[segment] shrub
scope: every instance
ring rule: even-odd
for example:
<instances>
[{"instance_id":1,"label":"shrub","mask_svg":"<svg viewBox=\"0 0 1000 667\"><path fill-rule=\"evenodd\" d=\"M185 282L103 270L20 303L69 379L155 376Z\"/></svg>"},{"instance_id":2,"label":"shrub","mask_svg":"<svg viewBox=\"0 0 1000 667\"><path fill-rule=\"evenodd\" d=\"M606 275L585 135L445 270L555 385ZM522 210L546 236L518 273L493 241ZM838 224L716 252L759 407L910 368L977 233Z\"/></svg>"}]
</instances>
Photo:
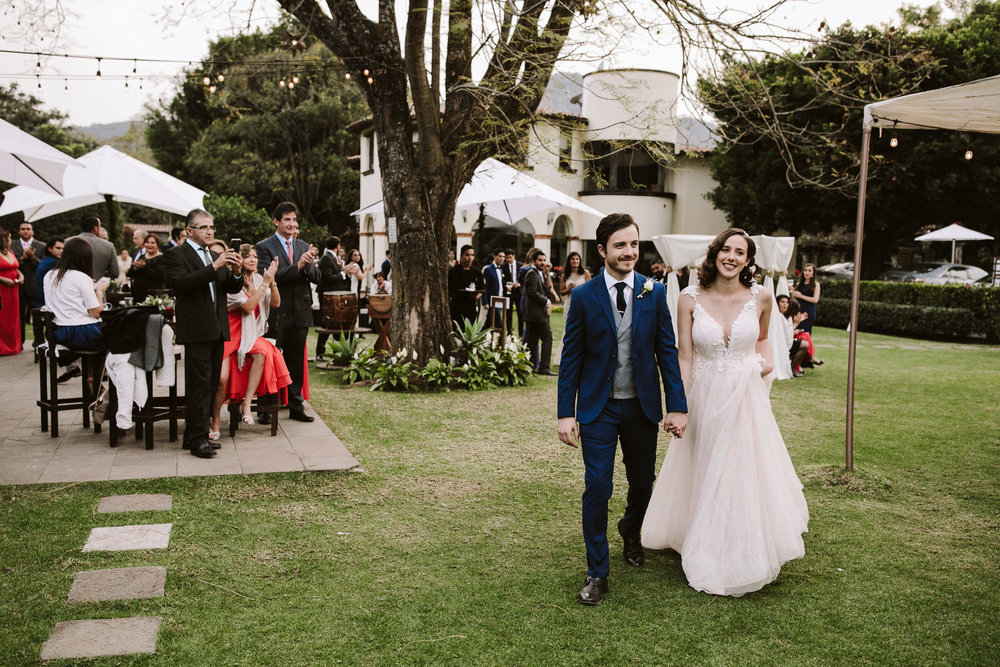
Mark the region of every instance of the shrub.
<instances>
[{"instance_id":1,"label":"shrub","mask_svg":"<svg viewBox=\"0 0 1000 667\"><path fill-rule=\"evenodd\" d=\"M337 338L331 339L327 342L327 352L333 365L342 366L348 365L355 356L361 345L361 338L341 333Z\"/></svg>"},{"instance_id":2,"label":"shrub","mask_svg":"<svg viewBox=\"0 0 1000 667\"><path fill-rule=\"evenodd\" d=\"M373 378L376 370L381 362L373 350L371 348L356 352L345 370L342 372L341 377L346 383L364 382Z\"/></svg>"},{"instance_id":3,"label":"shrub","mask_svg":"<svg viewBox=\"0 0 1000 667\"><path fill-rule=\"evenodd\" d=\"M989 342L1000 342L1000 288L971 287L962 285L929 285L918 283L893 283L877 281L861 281L859 288L859 330L903 335L957 338L965 338L975 335L985 335ZM851 286L849 281L823 282L822 295L817 314L817 324L834 327L845 327L849 321Z\"/></svg>"}]
</instances>

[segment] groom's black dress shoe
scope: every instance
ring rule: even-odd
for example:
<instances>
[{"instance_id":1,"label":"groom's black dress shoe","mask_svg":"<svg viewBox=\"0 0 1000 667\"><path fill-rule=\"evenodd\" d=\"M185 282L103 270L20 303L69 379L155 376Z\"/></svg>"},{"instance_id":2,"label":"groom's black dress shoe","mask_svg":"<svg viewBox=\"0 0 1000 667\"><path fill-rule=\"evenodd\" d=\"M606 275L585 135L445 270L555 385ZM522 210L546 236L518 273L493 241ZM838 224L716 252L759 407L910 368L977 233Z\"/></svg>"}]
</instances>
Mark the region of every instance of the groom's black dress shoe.
<instances>
[{"instance_id":1,"label":"groom's black dress shoe","mask_svg":"<svg viewBox=\"0 0 1000 667\"><path fill-rule=\"evenodd\" d=\"M640 538L627 535L623 530L621 521L618 522L618 531L623 540L623 556L625 561L632 567L641 567L644 563L644 553L642 548Z\"/></svg>"},{"instance_id":2,"label":"groom's black dress shoe","mask_svg":"<svg viewBox=\"0 0 1000 667\"><path fill-rule=\"evenodd\" d=\"M585 583L578 596L578 599L583 605L594 606L602 602L604 596L608 591L608 582L606 577L595 577L587 576Z\"/></svg>"},{"instance_id":3,"label":"groom's black dress shoe","mask_svg":"<svg viewBox=\"0 0 1000 667\"><path fill-rule=\"evenodd\" d=\"M216 452L207 440L201 442L195 443L190 446L190 451L192 455L201 458L211 458L216 456Z\"/></svg>"}]
</instances>

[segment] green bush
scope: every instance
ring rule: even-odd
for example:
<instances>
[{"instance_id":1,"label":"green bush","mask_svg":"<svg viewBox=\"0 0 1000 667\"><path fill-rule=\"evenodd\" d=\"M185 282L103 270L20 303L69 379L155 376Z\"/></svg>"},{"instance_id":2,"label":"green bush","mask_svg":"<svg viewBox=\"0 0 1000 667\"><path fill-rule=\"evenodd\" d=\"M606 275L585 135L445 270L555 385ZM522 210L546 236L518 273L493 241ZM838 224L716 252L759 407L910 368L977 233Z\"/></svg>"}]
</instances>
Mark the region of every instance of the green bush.
<instances>
[{"instance_id":1,"label":"green bush","mask_svg":"<svg viewBox=\"0 0 1000 667\"><path fill-rule=\"evenodd\" d=\"M859 328L864 331L957 338L985 335L989 342L1000 342L1000 288L974 287L959 285L930 285L918 283L899 283L875 281L861 281L859 288ZM816 324L833 327L845 326L848 320L851 291L851 281L831 281L823 283ZM918 310L883 312L864 308L866 304L910 306ZM922 324L906 323L886 329L887 324L873 321L893 322L904 316ZM847 311L836 302L847 302ZM936 317L955 321L937 321Z\"/></svg>"}]
</instances>

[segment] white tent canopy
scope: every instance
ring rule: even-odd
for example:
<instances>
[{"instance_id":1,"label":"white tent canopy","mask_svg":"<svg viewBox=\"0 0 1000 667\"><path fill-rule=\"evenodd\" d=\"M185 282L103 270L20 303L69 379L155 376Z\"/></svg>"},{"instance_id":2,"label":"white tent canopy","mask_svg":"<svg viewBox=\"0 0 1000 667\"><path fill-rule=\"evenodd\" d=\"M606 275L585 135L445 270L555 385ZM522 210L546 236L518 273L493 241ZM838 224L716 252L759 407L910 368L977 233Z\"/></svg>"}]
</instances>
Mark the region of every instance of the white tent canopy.
<instances>
[{"instance_id":1,"label":"white tent canopy","mask_svg":"<svg viewBox=\"0 0 1000 667\"><path fill-rule=\"evenodd\" d=\"M66 173L64 181L64 197L20 186L4 191L4 200L0 208L0 216L23 210L26 221L31 222L88 205L103 202L107 194L120 202L136 204L183 215L195 208L203 208L204 192L115 149L106 145L78 158L77 162L87 169L74 169Z\"/></svg>"},{"instance_id":2,"label":"white tent canopy","mask_svg":"<svg viewBox=\"0 0 1000 667\"><path fill-rule=\"evenodd\" d=\"M923 242L942 241L951 242L951 261L953 264L956 260L956 242L963 241L974 241L993 240L993 237L967 228L957 223L953 224L917 237L913 240Z\"/></svg>"},{"instance_id":3,"label":"white tent canopy","mask_svg":"<svg viewBox=\"0 0 1000 667\"><path fill-rule=\"evenodd\" d=\"M0 119L0 181L27 187L38 191L61 195L63 191L64 173L68 166L80 170L80 166L74 159L4 120Z\"/></svg>"},{"instance_id":4,"label":"white tent canopy","mask_svg":"<svg viewBox=\"0 0 1000 667\"><path fill-rule=\"evenodd\" d=\"M855 241L854 273L852 283L852 299L850 324L847 394L846 443L846 466L853 471L853 431L856 342L864 220L871 132L872 128L905 129L941 129L989 133L1000 133L1000 75L936 90L904 96L866 105L862 130L861 166Z\"/></svg>"},{"instance_id":5,"label":"white tent canopy","mask_svg":"<svg viewBox=\"0 0 1000 667\"><path fill-rule=\"evenodd\" d=\"M651 240L660 256L666 264L667 284L667 301L676 340L677 332L677 306L680 294L679 280L676 273L679 269L687 268L691 269L689 284L694 284L697 278L697 268L705 258L708 246L714 237L706 235L671 234L653 236Z\"/></svg>"},{"instance_id":6,"label":"white tent canopy","mask_svg":"<svg viewBox=\"0 0 1000 667\"><path fill-rule=\"evenodd\" d=\"M472 178L459 195L456 205L457 210L478 211L480 204L484 206L487 217L513 226L529 215L551 208L564 207L599 217L605 216L602 212L530 176L489 157L478 166ZM350 213L354 216L382 213L385 208L381 200Z\"/></svg>"}]
</instances>

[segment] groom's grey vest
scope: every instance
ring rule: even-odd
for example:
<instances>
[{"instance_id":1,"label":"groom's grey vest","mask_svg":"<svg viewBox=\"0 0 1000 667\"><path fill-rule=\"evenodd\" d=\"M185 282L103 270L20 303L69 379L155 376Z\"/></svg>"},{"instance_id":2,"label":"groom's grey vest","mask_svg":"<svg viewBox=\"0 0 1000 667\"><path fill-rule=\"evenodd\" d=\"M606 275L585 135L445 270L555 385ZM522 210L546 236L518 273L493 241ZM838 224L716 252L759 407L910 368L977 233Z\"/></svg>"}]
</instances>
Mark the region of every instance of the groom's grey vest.
<instances>
[{"instance_id":1,"label":"groom's grey vest","mask_svg":"<svg viewBox=\"0 0 1000 667\"><path fill-rule=\"evenodd\" d=\"M632 326L633 300L629 298L626 303L626 310L624 316L620 315L616 307L612 304L612 309L617 327L617 358L611 397L617 399L627 399L637 397L634 376L631 351L632 343Z\"/></svg>"}]
</instances>

